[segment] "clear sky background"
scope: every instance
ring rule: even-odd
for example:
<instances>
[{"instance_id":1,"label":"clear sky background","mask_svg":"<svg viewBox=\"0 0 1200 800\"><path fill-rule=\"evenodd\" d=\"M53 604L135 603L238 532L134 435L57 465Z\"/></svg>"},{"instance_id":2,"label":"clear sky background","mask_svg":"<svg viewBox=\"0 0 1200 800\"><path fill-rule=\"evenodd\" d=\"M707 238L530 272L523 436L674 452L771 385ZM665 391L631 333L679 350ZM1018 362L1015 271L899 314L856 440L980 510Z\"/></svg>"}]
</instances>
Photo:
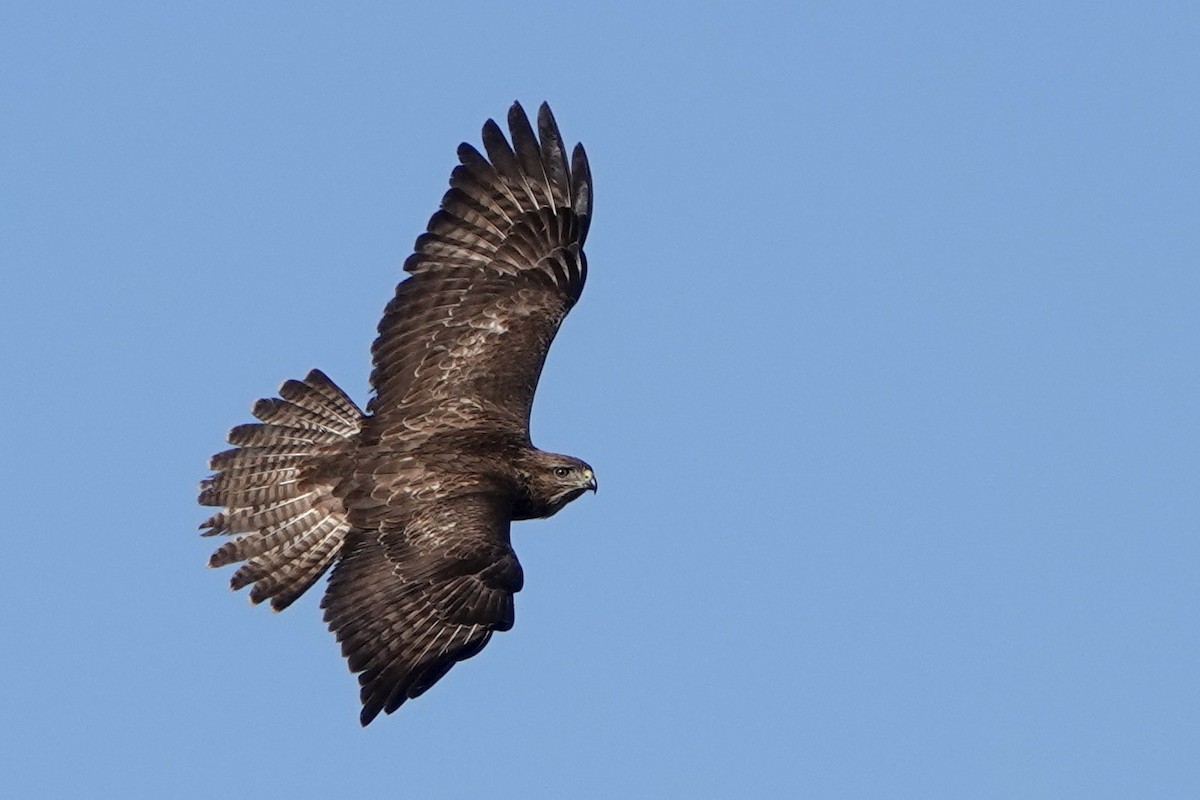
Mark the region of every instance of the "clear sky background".
<instances>
[{"instance_id":1,"label":"clear sky background","mask_svg":"<svg viewBox=\"0 0 1200 800\"><path fill-rule=\"evenodd\" d=\"M1200 11L1191 3L5 3L0 8L0 338L4 557L0 566L0 790L6 797L574 797L1063 798L1196 797L1200 732L1200 413ZM248 421L252 402L317 366L365 403L373 331L412 245L444 191L456 148L512 103L550 100L567 139L587 143L597 184L588 287L552 349L534 412L534 442L588 459L602 487L549 521L519 524L513 538L527 575L514 627L399 713L360 730L356 684L320 619L316 591L279 616L226 589L230 570L208 571L195 487L228 427Z\"/></svg>"}]
</instances>

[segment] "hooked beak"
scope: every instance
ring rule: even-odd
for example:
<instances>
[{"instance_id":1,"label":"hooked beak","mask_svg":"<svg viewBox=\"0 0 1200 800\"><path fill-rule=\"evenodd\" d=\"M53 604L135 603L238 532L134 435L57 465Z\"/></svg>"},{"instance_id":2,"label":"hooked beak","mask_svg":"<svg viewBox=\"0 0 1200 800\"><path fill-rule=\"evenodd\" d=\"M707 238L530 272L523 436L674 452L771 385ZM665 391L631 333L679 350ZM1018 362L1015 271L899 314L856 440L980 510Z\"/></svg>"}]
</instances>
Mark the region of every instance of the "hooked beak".
<instances>
[{"instance_id":1,"label":"hooked beak","mask_svg":"<svg viewBox=\"0 0 1200 800\"><path fill-rule=\"evenodd\" d=\"M585 474L589 481L585 485L585 489L590 490L594 493L596 493L598 489L598 484L595 476L592 471L588 470Z\"/></svg>"}]
</instances>

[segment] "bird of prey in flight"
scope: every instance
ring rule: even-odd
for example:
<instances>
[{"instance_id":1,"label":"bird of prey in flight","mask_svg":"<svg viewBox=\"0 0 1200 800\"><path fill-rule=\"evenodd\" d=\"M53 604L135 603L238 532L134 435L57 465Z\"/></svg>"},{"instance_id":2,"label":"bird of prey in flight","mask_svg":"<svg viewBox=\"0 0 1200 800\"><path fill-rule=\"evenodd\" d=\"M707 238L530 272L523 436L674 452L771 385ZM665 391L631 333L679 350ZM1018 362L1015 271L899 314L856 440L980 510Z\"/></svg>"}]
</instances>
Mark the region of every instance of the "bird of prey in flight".
<instances>
[{"instance_id":1,"label":"bird of prey in flight","mask_svg":"<svg viewBox=\"0 0 1200 800\"><path fill-rule=\"evenodd\" d=\"M539 107L536 132L519 103L508 110L509 141L495 121L487 120L482 132L484 154L464 142L447 191L403 268L408 273L387 305L373 345L372 397L364 412L321 371L282 384L277 398L258 400L251 413L260 421L231 429L228 449L211 458L212 475L201 483L199 503L222 509L202 524L203 534L230 536L210 557L210 567L241 563L230 581L234 590L250 586L250 601L283 610L333 568L322 602L324 617L361 685L362 725L428 690L457 662L479 653L495 631L510 630L524 574L510 543L510 522L550 516L598 484L592 468L580 459L539 450L530 443L529 421L535 391L551 341L584 287L587 269L583 248L592 214L593 192L588 160L581 144L569 156L548 105Z\"/></svg>"}]
</instances>

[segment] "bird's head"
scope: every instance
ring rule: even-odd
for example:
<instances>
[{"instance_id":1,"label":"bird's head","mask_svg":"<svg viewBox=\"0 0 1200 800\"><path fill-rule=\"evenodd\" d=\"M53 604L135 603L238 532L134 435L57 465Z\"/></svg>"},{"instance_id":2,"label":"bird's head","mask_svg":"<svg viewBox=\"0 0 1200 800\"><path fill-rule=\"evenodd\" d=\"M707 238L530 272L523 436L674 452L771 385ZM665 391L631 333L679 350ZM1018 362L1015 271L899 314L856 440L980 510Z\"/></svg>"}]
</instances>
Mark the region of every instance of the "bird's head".
<instances>
[{"instance_id":1,"label":"bird's head","mask_svg":"<svg viewBox=\"0 0 1200 800\"><path fill-rule=\"evenodd\" d=\"M526 472L531 502L530 517L550 517L567 504L589 490L593 492L597 491L597 481L593 469L579 458L539 451L534 462Z\"/></svg>"}]
</instances>

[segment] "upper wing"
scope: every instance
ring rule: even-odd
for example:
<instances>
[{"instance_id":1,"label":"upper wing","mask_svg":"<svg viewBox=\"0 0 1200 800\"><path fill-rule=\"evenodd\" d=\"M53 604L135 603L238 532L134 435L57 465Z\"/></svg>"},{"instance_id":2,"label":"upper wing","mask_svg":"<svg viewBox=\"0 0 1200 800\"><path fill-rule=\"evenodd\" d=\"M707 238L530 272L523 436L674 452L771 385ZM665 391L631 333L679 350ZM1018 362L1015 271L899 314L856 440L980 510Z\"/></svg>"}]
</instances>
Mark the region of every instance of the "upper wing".
<instances>
[{"instance_id":1,"label":"upper wing","mask_svg":"<svg viewBox=\"0 0 1200 800\"><path fill-rule=\"evenodd\" d=\"M360 674L363 726L383 711L391 713L408 699L419 695L441 678L455 663L479 653L494 631L511 629L514 619L513 595L523 585L523 573L509 542L509 516L499 496L478 494L438 500L382 531L360 531L347 545L333 573L323 603L325 619L341 644L351 670Z\"/></svg>"},{"instance_id":2,"label":"upper wing","mask_svg":"<svg viewBox=\"0 0 1200 800\"><path fill-rule=\"evenodd\" d=\"M465 142L457 150L461 164L451 173L450 188L404 267L413 276L400 283L383 316L373 348L374 366L371 379L376 394L367 408L376 415L384 436L404 425L411 428L419 416L425 429L462 426L461 414L483 412L526 434L534 392L550 344L564 317L579 297L587 275L583 249L592 210L592 182L583 146L576 145L569 168L560 132L547 105L539 107L537 137L519 103L512 105L508 115L512 147L492 119L483 126L483 140L487 158Z\"/></svg>"}]
</instances>

